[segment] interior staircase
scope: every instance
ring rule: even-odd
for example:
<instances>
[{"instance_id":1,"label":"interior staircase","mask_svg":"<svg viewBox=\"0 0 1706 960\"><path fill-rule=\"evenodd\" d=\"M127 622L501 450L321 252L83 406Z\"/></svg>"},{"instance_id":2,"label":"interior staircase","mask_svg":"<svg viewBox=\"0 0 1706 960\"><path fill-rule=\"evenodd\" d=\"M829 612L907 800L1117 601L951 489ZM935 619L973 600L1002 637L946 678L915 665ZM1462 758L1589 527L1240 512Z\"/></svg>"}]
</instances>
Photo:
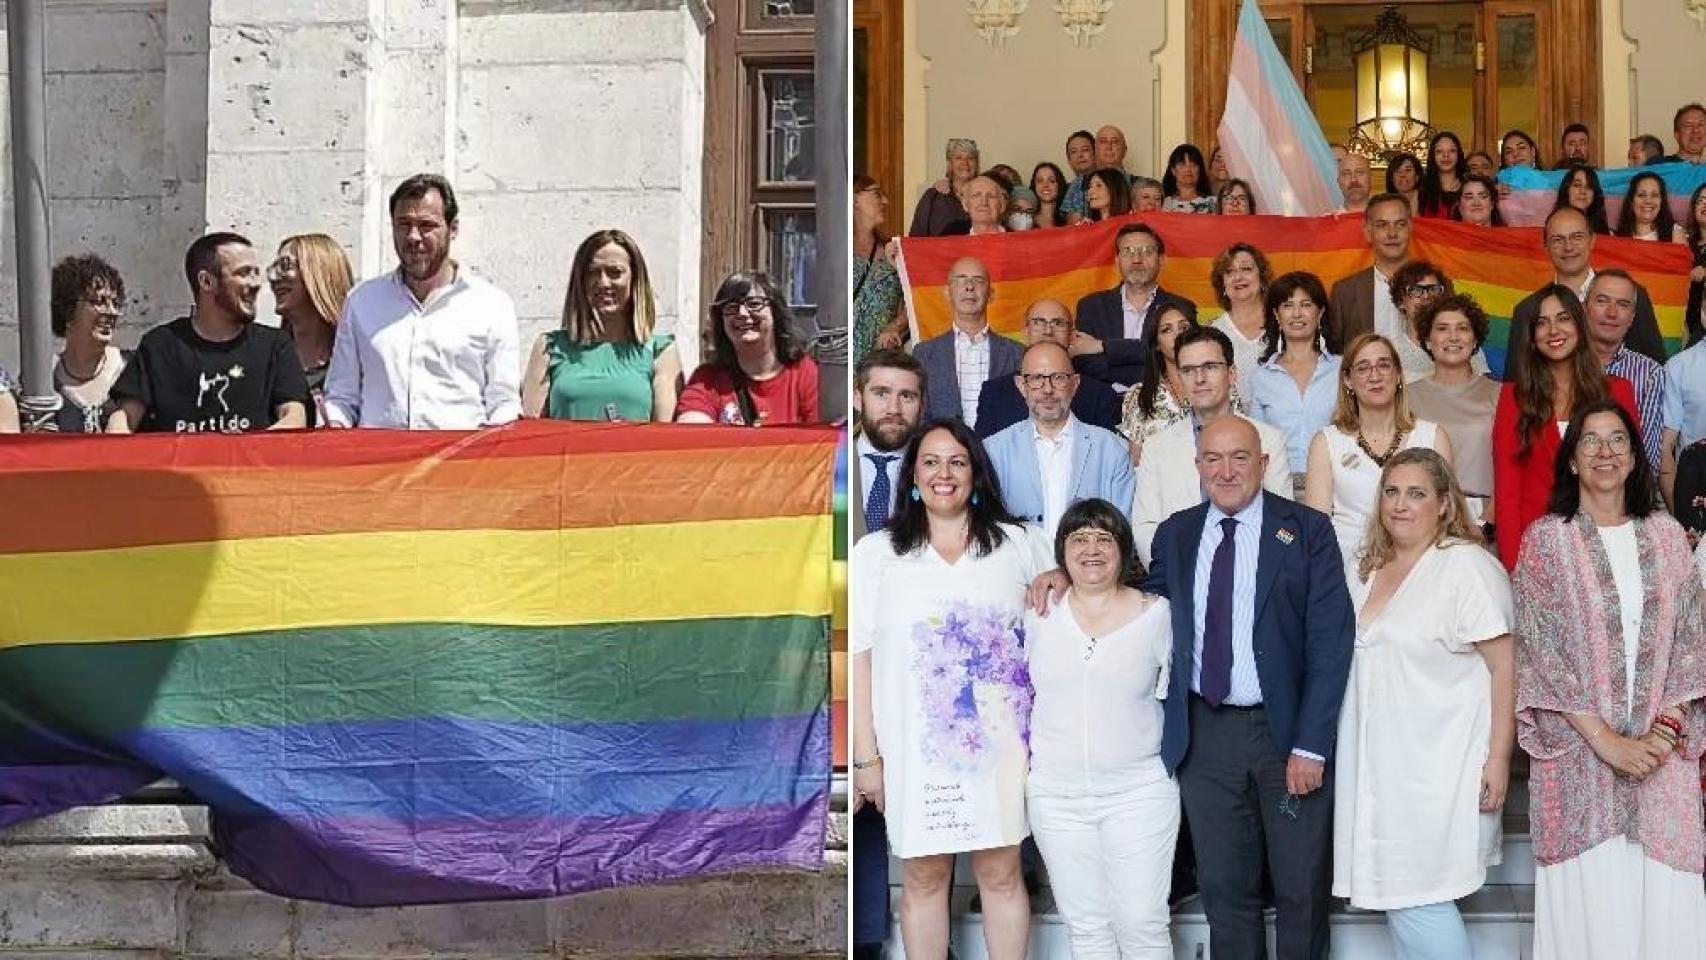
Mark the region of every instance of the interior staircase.
<instances>
[{"instance_id":1,"label":"interior staircase","mask_svg":"<svg viewBox=\"0 0 1706 960\"><path fill-rule=\"evenodd\" d=\"M1490 867L1484 887L1458 902L1475 950L1473 960L1530 960L1533 937L1534 867L1528 820L1527 761L1518 751L1504 808L1503 863ZM1397 960L1383 914L1351 908L1345 900L1335 900L1331 922L1332 960ZM976 889L966 856L958 860L951 902L951 949L956 960L985 960L981 915L970 910ZM1065 924L1048 887L1045 867L1039 894L1034 898L1029 960L1073 960ZM1199 897L1193 897L1175 906L1171 928L1175 960L1211 960L1209 930ZM903 960L898 924L892 926L886 952L887 960ZM898 916L900 864L890 858L891 900ZM1274 955L1273 910L1268 911L1269 952Z\"/></svg>"}]
</instances>

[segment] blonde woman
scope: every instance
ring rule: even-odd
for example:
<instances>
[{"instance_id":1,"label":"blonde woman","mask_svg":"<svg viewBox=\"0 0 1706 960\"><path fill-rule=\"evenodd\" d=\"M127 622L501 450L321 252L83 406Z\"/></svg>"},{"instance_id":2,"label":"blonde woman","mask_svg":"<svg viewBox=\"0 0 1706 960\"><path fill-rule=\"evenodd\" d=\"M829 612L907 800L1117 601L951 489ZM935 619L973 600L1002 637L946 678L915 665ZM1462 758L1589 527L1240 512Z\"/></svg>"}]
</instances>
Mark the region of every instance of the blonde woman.
<instances>
[{"instance_id":1,"label":"blonde woman","mask_svg":"<svg viewBox=\"0 0 1706 960\"><path fill-rule=\"evenodd\" d=\"M1374 511L1381 472L1387 462L1401 450L1416 447L1436 450L1449 462L1453 456L1449 435L1432 422L1414 417L1405 399L1403 368L1391 340L1371 333L1358 335L1347 345L1340 367L1341 390L1332 422L1317 432L1310 445L1303 503L1330 515L1346 562L1357 558L1370 515Z\"/></svg>"},{"instance_id":2,"label":"blonde woman","mask_svg":"<svg viewBox=\"0 0 1706 960\"><path fill-rule=\"evenodd\" d=\"M276 258L268 268L267 275L275 300L275 309L295 348L315 402L316 416L314 423L323 423L322 387L332 353L337 325L354 278L345 251L334 238L322 233L289 236L280 244Z\"/></svg>"},{"instance_id":3,"label":"blonde woman","mask_svg":"<svg viewBox=\"0 0 1706 960\"><path fill-rule=\"evenodd\" d=\"M561 328L541 335L532 347L521 387L524 417L587 421L667 422L672 419L681 387L682 369L673 334L657 333L655 297L643 256L636 242L622 230L607 229L593 233L581 243L574 257Z\"/></svg>"},{"instance_id":4,"label":"blonde woman","mask_svg":"<svg viewBox=\"0 0 1706 960\"><path fill-rule=\"evenodd\" d=\"M1367 528L1366 550L1347 579L1357 620L1352 667L1339 717L1333 851L1333 893L1364 909L1385 911L1399 957L1470 957L1473 949L1454 900L1480 888L1501 850L1500 824L1515 733L1515 682L1511 585L1497 558L1484 548L1450 464L1434 450L1412 448L1396 453L1379 474L1377 509Z\"/></svg>"}]
</instances>

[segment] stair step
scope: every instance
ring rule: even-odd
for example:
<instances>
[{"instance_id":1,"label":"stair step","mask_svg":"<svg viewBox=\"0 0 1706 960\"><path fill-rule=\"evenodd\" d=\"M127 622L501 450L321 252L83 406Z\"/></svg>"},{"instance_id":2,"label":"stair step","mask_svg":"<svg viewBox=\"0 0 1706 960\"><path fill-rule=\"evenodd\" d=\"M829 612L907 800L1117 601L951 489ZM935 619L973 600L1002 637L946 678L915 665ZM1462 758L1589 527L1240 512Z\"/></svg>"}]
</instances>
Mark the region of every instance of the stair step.
<instances>
[{"instance_id":1,"label":"stair step","mask_svg":"<svg viewBox=\"0 0 1706 960\"><path fill-rule=\"evenodd\" d=\"M1478 960L1529 960L1532 952L1533 888L1523 885L1490 884L1458 901ZM1396 960L1383 913L1354 909L1337 900L1330 920L1332 954L1335 960ZM1073 960L1066 926L1045 890L1035 905L1027 960ZM1171 931L1175 960L1205 960L1208 956L1209 929L1196 898L1191 898L1174 910ZM981 915L966 912L974 889L956 888L952 897L951 947L957 960L982 960L986 956ZM897 926L892 932L886 955L890 960L905 960ZM1276 951L1273 910L1267 912L1270 955Z\"/></svg>"}]
</instances>

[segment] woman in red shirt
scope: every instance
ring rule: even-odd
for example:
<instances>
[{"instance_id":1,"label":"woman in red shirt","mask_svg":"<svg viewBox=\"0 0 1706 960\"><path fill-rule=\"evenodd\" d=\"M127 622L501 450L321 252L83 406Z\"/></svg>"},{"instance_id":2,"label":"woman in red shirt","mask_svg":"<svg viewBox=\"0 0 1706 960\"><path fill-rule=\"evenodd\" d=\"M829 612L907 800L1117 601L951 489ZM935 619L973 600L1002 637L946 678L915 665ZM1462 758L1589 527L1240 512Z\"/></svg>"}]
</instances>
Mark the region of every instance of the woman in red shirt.
<instances>
[{"instance_id":1,"label":"woman in red shirt","mask_svg":"<svg viewBox=\"0 0 1706 960\"><path fill-rule=\"evenodd\" d=\"M1522 537L1529 524L1547 511L1562 432L1568 427L1573 412L1591 404L1614 400L1628 411L1631 420L1640 425L1632 387L1625 379L1604 373L1588 341L1585 311L1574 290L1554 283L1539 290L1542 296L1529 339L1520 347L1525 353L1521 379L1502 385L1493 424L1494 501L1498 506L1495 528L1499 555L1508 569L1515 569Z\"/></svg>"},{"instance_id":2,"label":"woman in red shirt","mask_svg":"<svg viewBox=\"0 0 1706 960\"><path fill-rule=\"evenodd\" d=\"M762 272L738 271L720 284L708 315L713 331L712 354L692 374L678 401L675 418L678 423L716 423L754 426L819 422L819 374L791 320L782 291Z\"/></svg>"}]
</instances>

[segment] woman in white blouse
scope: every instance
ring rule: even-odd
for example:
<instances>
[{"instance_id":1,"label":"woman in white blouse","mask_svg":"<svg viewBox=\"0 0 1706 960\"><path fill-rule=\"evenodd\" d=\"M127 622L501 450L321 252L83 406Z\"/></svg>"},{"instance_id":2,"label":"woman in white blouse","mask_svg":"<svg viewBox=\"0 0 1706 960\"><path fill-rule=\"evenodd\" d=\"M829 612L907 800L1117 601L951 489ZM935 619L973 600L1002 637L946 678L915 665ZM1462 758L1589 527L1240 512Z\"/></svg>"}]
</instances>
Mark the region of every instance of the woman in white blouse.
<instances>
[{"instance_id":1,"label":"woman in white blouse","mask_svg":"<svg viewBox=\"0 0 1706 960\"><path fill-rule=\"evenodd\" d=\"M1511 585L1498 559L1484 548L1448 462L1431 449L1407 449L1396 454L1380 473L1377 515L1369 522L1366 551L1348 581L1357 619L1354 659L1339 722L1334 822L1333 893L1364 909L1385 910L1399 958L1468 958L1473 952L1455 900L1482 887L1488 865L1499 862L1501 816L1515 734L1515 687Z\"/></svg>"},{"instance_id":2,"label":"woman in white blouse","mask_svg":"<svg viewBox=\"0 0 1706 960\"><path fill-rule=\"evenodd\" d=\"M1133 533L1122 512L1103 499L1076 502L1063 514L1055 539L1055 559L1071 586L1044 617L1027 611L1025 629L1034 695L1027 811L1069 934L1074 957L1172 958L1167 897L1180 816L1179 792L1159 756L1172 634L1168 601L1126 586L1133 574Z\"/></svg>"},{"instance_id":3,"label":"woman in white blouse","mask_svg":"<svg viewBox=\"0 0 1706 960\"><path fill-rule=\"evenodd\" d=\"M1209 324L1225 333L1233 343L1238 385L1243 395L1252 396L1252 378L1263 350L1267 316L1265 300L1273 278L1268 260L1258 248L1240 241L1231 245L1216 257L1211 268L1211 281L1220 304L1225 311Z\"/></svg>"},{"instance_id":4,"label":"woman in white blouse","mask_svg":"<svg viewBox=\"0 0 1706 960\"><path fill-rule=\"evenodd\" d=\"M855 575L849 589L853 813L869 802L884 814L891 852L902 861L901 936L907 957L945 959L949 941L949 893L955 853L967 853L981 893L985 950L992 960L1022 960L1028 940L1029 901L1021 875L1019 845L1029 831L1025 811L1026 743L1033 694L1026 663L1023 603L1027 586L1052 564L1043 534L1014 520L1003 507L993 470L977 436L957 418L927 423L905 450L889 526L857 542L849 556Z\"/></svg>"},{"instance_id":5,"label":"woman in white blouse","mask_svg":"<svg viewBox=\"0 0 1706 960\"><path fill-rule=\"evenodd\" d=\"M1332 422L1317 433L1310 445L1303 503L1331 516L1345 562L1355 561L1376 502L1380 472L1396 453L1414 446L1438 451L1449 463L1453 457L1450 436L1433 422L1417 418L1409 408L1404 391L1404 368L1390 340L1380 334L1366 333L1355 337L1346 347L1340 369L1341 391Z\"/></svg>"}]
</instances>

